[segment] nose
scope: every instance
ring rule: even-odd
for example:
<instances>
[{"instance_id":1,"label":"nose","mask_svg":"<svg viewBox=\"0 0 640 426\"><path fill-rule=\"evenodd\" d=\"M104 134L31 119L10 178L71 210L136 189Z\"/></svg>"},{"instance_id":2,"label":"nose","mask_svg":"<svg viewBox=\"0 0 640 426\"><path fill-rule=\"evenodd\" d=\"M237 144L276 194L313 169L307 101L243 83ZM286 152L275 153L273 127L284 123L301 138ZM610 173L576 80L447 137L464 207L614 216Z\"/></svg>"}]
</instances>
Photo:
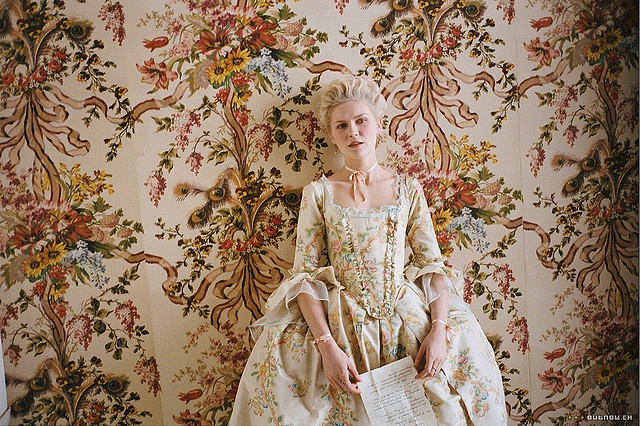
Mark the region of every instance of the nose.
<instances>
[{"instance_id":1,"label":"nose","mask_svg":"<svg viewBox=\"0 0 640 426\"><path fill-rule=\"evenodd\" d=\"M355 137L356 136L359 134L357 126L353 124L350 124L349 127L349 136Z\"/></svg>"}]
</instances>

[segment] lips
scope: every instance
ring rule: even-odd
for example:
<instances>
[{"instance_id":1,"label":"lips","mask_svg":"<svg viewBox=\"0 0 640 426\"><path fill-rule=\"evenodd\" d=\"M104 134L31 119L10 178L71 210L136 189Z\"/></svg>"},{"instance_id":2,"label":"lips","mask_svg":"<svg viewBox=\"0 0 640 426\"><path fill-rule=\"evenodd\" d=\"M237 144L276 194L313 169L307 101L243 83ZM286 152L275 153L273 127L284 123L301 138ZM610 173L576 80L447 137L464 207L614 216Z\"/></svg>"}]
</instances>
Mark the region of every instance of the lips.
<instances>
[{"instance_id":1,"label":"lips","mask_svg":"<svg viewBox=\"0 0 640 426\"><path fill-rule=\"evenodd\" d=\"M356 147L365 143L361 141L356 141L354 142L350 144L349 143L349 147Z\"/></svg>"}]
</instances>

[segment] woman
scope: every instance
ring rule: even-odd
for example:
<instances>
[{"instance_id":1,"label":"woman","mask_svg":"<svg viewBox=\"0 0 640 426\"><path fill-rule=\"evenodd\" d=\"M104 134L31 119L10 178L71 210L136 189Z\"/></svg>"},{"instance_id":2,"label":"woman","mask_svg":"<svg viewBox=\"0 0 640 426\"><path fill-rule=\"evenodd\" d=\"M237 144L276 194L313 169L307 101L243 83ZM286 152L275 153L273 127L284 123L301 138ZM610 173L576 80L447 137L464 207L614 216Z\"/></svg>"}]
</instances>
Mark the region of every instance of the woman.
<instances>
[{"instance_id":1,"label":"woman","mask_svg":"<svg viewBox=\"0 0 640 426\"><path fill-rule=\"evenodd\" d=\"M374 82L357 77L347 77L331 83L325 91L319 113L320 122L338 151L344 156L344 167L330 177L324 177L304 187L299 216L294 266L291 275L267 301L267 314L252 326L259 336L241 379L230 425L267 424L370 424L359 393L360 374L408 356L413 358L417 375L440 423L448 425L484 424L493 426L507 423L501 377L493 352L476 319L459 295L461 280L459 273L446 266L438 246L423 190L415 179L398 175L380 166L376 158L376 140L381 131L385 101Z\"/></svg>"}]
</instances>

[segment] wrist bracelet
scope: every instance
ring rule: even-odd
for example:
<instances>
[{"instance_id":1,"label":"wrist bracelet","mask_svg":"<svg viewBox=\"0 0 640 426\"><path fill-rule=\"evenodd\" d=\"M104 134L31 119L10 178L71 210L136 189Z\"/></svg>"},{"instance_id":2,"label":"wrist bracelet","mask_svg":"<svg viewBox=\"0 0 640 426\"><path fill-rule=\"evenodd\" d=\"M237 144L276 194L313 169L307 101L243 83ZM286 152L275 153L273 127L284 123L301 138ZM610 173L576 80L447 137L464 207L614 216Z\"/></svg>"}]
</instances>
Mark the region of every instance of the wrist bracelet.
<instances>
[{"instance_id":1,"label":"wrist bracelet","mask_svg":"<svg viewBox=\"0 0 640 426\"><path fill-rule=\"evenodd\" d=\"M441 323L445 326L448 331L449 327L449 326L447 322L441 319L435 319L432 321L432 325L434 325L436 323Z\"/></svg>"},{"instance_id":2,"label":"wrist bracelet","mask_svg":"<svg viewBox=\"0 0 640 426\"><path fill-rule=\"evenodd\" d=\"M326 342L332 338L332 335L329 333L327 333L313 340L312 341L313 344L316 345L320 342Z\"/></svg>"}]
</instances>

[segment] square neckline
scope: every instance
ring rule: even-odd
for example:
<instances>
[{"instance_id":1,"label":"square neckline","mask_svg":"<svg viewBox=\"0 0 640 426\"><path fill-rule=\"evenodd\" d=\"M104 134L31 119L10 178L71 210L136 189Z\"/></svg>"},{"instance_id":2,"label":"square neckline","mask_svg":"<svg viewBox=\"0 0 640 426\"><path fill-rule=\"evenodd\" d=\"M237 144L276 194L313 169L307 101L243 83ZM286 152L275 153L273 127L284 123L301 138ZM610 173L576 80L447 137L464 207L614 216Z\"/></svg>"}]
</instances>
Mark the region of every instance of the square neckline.
<instances>
[{"instance_id":1,"label":"square neckline","mask_svg":"<svg viewBox=\"0 0 640 426\"><path fill-rule=\"evenodd\" d=\"M393 189L396 199L393 204L387 204L377 207L363 208L352 206L343 206L334 202L334 192L330 182L326 175L321 176L320 180L325 190L328 194L329 204L342 213L369 214L382 214L388 211L398 209L401 207L404 201L404 196L401 190L401 185L403 180L401 175L395 172L395 182L393 186Z\"/></svg>"}]
</instances>

